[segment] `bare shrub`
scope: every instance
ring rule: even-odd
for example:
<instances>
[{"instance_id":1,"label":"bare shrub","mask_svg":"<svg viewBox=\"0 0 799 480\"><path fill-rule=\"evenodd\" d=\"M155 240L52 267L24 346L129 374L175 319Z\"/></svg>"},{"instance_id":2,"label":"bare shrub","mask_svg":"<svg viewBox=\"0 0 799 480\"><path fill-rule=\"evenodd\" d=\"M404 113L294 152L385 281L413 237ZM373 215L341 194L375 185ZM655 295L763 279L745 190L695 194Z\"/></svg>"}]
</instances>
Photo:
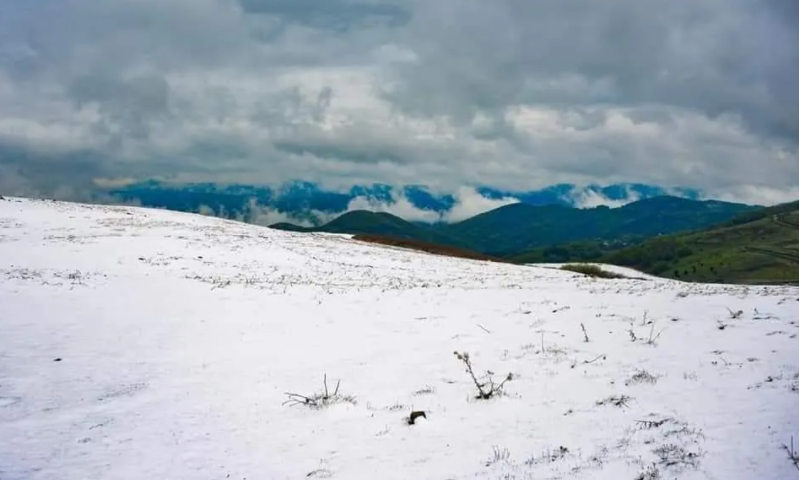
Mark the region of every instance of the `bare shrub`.
<instances>
[{"instance_id":1,"label":"bare shrub","mask_svg":"<svg viewBox=\"0 0 799 480\"><path fill-rule=\"evenodd\" d=\"M610 405L618 407L629 407L628 402L633 398L627 395L612 395L604 399L597 401L596 404L598 406Z\"/></svg>"},{"instance_id":2,"label":"bare shrub","mask_svg":"<svg viewBox=\"0 0 799 480\"><path fill-rule=\"evenodd\" d=\"M791 435L790 446L787 444L783 444L783 448L788 454L789 459L799 471L799 452L796 451L794 447L794 439Z\"/></svg>"},{"instance_id":3,"label":"bare shrub","mask_svg":"<svg viewBox=\"0 0 799 480\"><path fill-rule=\"evenodd\" d=\"M660 464L669 467L679 466L680 467L698 467L699 459L700 454L696 452L687 451L684 447L670 443L659 446L652 451L659 457Z\"/></svg>"},{"instance_id":4,"label":"bare shrub","mask_svg":"<svg viewBox=\"0 0 799 480\"><path fill-rule=\"evenodd\" d=\"M626 386L644 383L655 384L659 378L645 370L638 370L635 374L630 377L625 383Z\"/></svg>"},{"instance_id":5,"label":"bare shrub","mask_svg":"<svg viewBox=\"0 0 799 480\"><path fill-rule=\"evenodd\" d=\"M585 327L583 323L580 324L583 333L584 335L584 340L587 344L590 340Z\"/></svg>"},{"instance_id":6,"label":"bare shrub","mask_svg":"<svg viewBox=\"0 0 799 480\"><path fill-rule=\"evenodd\" d=\"M727 309L728 311L731 319L739 319L744 314L743 310L740 310L734 311L728 308Z\"/></svg>"},{"instance_id":7,"label":"bare shrub","mask_svg":"<svg viewBox=\"0 0 799 480\"><path fill-rule=\"evenodd\" d=\"M646 343L650 345L656 346L657 345L657 341L665 329L665 328L661 329L656 335L655 332L655 325L656 324L652 323L650 332L649 337Z\"/></svg>"},{"instance_id":8,"label":"bare shrub","mask_svg":"<svg viewBox=\"0 0 799 480\"><path fill-rule=\"evenodd\" d=\"M661 475L659 469L658 471L657 465L653 463L647 467L635 477L635 480L657 480L661 479Z\"/></svg>"},{"instance_id":9,"label":"bare shrub","mask_svg":"<svg viewBox=\"0 0 799 480\"><path fill-rule=\"evenodd\" d=\"M493 446L491 455L485 463L486 467L488 467L494 464L501 462L507 462L510 458L510 451L506 448L500 448L496 446Z\"/></svg>"},{"instance_id":10,"label":"bare shrub","mask_svg":"<svg viewBox=\"0 0 799 480\"><path fill-rule=\"evenodd\" d=\"M466 351L462 353L455 351L454 353L456 357L464 363L466 367L466 372L470 375L478 391L477 399L489 399L495 396L503 394L503 388L505 383L513 379L513 374L508 372L507 376L499 383L495 383L490 372L486 372L485 378L486 380L481 382L477 378L473 370L469 355Z\"/></svg>"},{"instance_id":11,"label":"bare shrub","mask_svg":"<svg viewBox=\"0 0 799 480\"><path fill-rule=\"evenodd\" d=\"M665 418L650 419L640 420L636 420L636 422L641 428L646 429L660 428L662 426L668 423L674 423L674 419L667 417Z\"/></svg>"},{"instance_id":12,"label":"bare shrub","mask_svg":"<svg viewBox=\"0 0 799 480\"><path fill-rule=\"evenodd\" d=\"M309 396L289 392L285 392L289 399L282 403L292 406L299 405L305 405L311 408L322 408L339 403L347 403L356 404L355 397L350 395L343 395L339 393L340 380L337 381L335 389L332 395L329 391L325 374L323 380L324 390Z\"/></svg>"},{"instance_id":13,"label":"bare shrub","mask_svg":"<svg viewBox=\"0 0 799 480\"><path fill-rule=\"evenodd\" d=\"M418 396L422 395L426 395L435 393L435 389L433 386L427 385L426 386L414 392L413 395Z\"/></svg>"},{"instance_id":14,"label":"bare shrub","mask_svg":"<svg viewBox=\"0 0 799 480\"><path fill-rule=\"evenodd\" d=\"M657 341L665 330L665 327L661 329L655 334L655 322L650 320L650 330L648 338L640 337L637 335L634 329L633 323L631 321L628 332L631 342L635 342L642 341L648 345L657 346Z\"/></svg>"},{"instance_id":15,"label":"bare shrub","mask_svg":"<svg viewBox=\"0 0 799 480\"><path fill-rule=\"evenodd\" d=\"M555 449L547 449L540 455L536 457L534 455L525 460L524 465L531 466L548 463L552 463L564 459L569 453L569 449L561 445Z\"/></svg>"}]
</instances>

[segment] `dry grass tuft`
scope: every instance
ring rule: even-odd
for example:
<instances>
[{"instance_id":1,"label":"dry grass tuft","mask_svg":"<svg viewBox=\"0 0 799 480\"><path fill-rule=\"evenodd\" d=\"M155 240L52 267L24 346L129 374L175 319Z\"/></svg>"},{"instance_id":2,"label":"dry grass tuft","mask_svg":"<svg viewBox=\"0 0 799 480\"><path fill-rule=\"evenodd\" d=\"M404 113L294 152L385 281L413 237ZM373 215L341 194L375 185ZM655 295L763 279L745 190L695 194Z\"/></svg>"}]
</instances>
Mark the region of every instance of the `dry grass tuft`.
<instances>
[{"instance_id":1,"label":"dry grass tuft","mask_svg":"<svg viewBox=\"0 0 799 480\"><path fill-rule=\"evenodd\" d=\"M561 266L561 270L563 270L581 274L594 278L613 279L617 279L628 278L623 275L605 270L596 265L588 264L569 264Z\"/></svg>"}]
</instances>

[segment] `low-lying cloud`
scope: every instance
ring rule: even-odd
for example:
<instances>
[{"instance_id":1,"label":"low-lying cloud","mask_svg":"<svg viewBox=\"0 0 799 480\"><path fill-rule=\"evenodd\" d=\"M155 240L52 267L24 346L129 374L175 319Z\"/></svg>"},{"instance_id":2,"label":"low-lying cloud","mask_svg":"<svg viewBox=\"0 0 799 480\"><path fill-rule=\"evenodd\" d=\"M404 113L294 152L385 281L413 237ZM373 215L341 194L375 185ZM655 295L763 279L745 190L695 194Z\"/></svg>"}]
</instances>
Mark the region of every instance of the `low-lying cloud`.
<instances>
[{"instance_id":1,"label":"low-lying cloud","mask_svg":"<svg viewBox=\"0 0 799 480\"><path fill-rule=\"evenodd\" d=\"M420 208L413 204L401 190L392 191L390 200L383 201L365 196L354 197L348 204L345 210L338 212L328 212L316 210L284 211L268 205L259 204L254 198L249 201L243 212L228 212L223 208L215 209L207 205L201 205L196 212L204 215L217 216L266 226L278 223L289 223L303 227L313 227L325 224L346 213L362 210L389 213L410 222L418 222L430 224L441 223L454 223L503 206L519 202L517 198L509 197L494 199L483 197L474 187L462 187L453 194L454 202L451 208L442 211Z\"/></svg>"},{"instance_id":2,"label":"low-lying cloud","mask_svg":"<svg viewBox=\"0 0 799 480\"><path fill-rule=\"evenodd\" d=\"M482 213L507 205L520 202L517 198L507 197L499 199L492 199L484 197L474 187L461 187L453 193L454 203L451 208L443 212L439 212L419 208L409 201L403 193L393 193L391 202L382 202L364 197L356 197L349 203L347 211L360 210L365 210L390 213L411 222L438 223L436 222L453 223L458 222Z\"/></svg>"}]
</instances>

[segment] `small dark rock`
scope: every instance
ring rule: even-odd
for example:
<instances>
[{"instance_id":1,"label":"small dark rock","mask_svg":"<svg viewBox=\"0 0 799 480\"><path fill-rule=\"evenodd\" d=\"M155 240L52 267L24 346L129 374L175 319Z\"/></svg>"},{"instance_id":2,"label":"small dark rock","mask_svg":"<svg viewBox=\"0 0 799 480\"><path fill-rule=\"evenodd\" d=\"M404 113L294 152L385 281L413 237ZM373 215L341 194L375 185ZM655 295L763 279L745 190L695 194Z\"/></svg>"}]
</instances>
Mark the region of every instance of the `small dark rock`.
<instances>
[{"instance_id":1,"label":"small dark rock","mask_svg":"<svg viewBox=\"0 0 799 480\"><path fill-rule=\"evenodd\" d=\"M408 424L410 425L414 425L417 418L422 417L426 419L426 413L423 411L413 411L407 419Z\"/></svg>"},{"instance_id":2,"label":"small dark rock","mask_svg":"<svg viewBox=\"0 0 799 480\"><path fill-rule=\"evenodd\" d=\"M63 359L59 357L57 358L56 358L52 361L57 362L61 362L62 360Z\"/></svg>"}]
</instances>

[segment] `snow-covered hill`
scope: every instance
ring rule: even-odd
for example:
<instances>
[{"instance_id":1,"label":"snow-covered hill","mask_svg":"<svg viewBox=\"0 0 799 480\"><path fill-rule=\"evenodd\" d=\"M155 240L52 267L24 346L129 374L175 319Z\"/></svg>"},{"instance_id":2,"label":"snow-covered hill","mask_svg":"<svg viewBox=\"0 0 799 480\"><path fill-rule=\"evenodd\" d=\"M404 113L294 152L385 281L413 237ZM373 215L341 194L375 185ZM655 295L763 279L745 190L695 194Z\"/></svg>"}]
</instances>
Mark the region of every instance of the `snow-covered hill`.
<instances>
[{"instance_id":1,"label":"snow-covered hill","mask_svg":"<svg viewBox=\"0 0 799 480\"><path fill-rule=\"evenodd\" d=\"M296 234L200 216L153 210L13 199L0 200L0 476L3 480L74 479L510 479L785 479L799 476L784 446L799 432L799 288L692 285L663 280L594 280L556 269L452 259L356 242L345 236ZM468 353L478 379L490 370L496 383L512 373L502 395L483 401L455 351ZM310 397L323 392L326 374L330 405L285 404L288 392ZM427 413L410 426L405 419L413 409Z\"/></svg>"}]
</instances>

